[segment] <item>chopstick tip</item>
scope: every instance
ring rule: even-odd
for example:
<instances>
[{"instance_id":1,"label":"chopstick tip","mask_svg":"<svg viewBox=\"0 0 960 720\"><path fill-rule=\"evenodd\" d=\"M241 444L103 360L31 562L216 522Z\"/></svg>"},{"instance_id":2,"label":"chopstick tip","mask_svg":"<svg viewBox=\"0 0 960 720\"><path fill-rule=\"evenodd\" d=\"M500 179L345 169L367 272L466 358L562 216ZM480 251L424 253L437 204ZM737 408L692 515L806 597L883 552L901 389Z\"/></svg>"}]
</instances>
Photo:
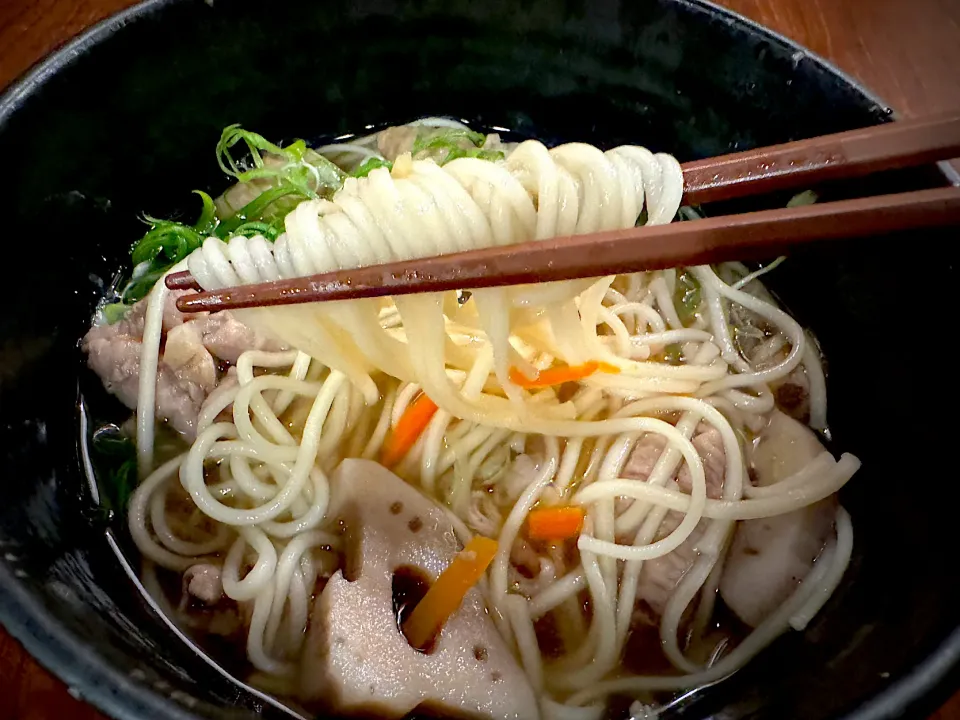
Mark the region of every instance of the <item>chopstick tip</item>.
<instances>
[{"instance_id":1,"label":"chopstick tip","mask_svg":"<svg viewBox=\"0 0 960 720\"><path fill-rule=\"evenodd\" d=\"M165 281L166 287L171 290L194 290L199 291L203 289L188 270L175 273L172 273L166 276Z\"/></svg>"}]
</instances>

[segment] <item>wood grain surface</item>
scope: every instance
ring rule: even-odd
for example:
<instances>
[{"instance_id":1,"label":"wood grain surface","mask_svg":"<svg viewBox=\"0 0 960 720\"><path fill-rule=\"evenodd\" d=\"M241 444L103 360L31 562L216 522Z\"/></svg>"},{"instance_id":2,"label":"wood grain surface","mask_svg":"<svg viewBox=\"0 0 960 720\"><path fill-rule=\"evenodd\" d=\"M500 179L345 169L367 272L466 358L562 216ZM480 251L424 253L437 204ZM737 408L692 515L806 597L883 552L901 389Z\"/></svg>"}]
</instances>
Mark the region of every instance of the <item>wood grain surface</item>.
<instances>
[{"instance_id":1,"label":"wood grain surface","mask_svg":"<svg viewBox=\"0 0 960 720\"><path fill-rule=\"evenodd\" d=\"M722 4L775 30L835 62L838 66L873 90L891 106L906 115L960 109L960 0L719 0ZM129 0L0 0L0 87L5 86L47 53L90 25L134 3ZM18 643L0 628L0 720L103 720L103 716L70 695L64 685L49 674L27 655ZM960 720L960 697L959 693L929 720Z\"/></svg>"}]
</instances>

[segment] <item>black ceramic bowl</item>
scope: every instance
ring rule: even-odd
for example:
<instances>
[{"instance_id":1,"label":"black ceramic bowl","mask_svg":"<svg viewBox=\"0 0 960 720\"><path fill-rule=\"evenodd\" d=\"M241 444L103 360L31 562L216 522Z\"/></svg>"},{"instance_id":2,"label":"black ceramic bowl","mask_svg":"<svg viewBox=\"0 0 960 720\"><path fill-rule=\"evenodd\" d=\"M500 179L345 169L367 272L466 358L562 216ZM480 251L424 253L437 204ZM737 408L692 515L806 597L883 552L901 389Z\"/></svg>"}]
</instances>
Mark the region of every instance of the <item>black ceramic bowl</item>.
<instances>
[{"instance_id":1,"label":"black ceramic bowl","mask_svg":"<svg viewBox=\"0 0 960 720\"><path fill-rule=\"evenodd\" d=\"M273 138L317 137L429 114L449 114L554 140L579 139L603 145L632 141L688 159L882 122L890 115L882 104L815 56L756 26L703 2L688 0L485 0L442 0L410 6L387 0L332 2L152 0L101 24L35 68L0 99L0 157L4 158L6 309L0 320L0 451L4 460L0 512L0 622L76 693L118 719L282 717L284 713L232 684L176 639L130 583L91 497L79 448L82 413L77 389L89 381L77 345L104 284L124 262L127 248L143 231L138 214L192 213L190 189L224 187L211 151L223 125L238 121ZM819 333L829 364L830 415L837 446L859 454L864 467L843 495L855 524L855 556L842 586L805 633L783 638L737 676L680 704L681 717L800 719L920 717L955 686L960 642L960 583L955 583L957 515L955 389L947 323L957 306L957 244L931 233L935 251L919 262L900 249L910 236L885 237L858 246L811 250L788 261L771 283L796 316ZM945 182L935 171L890 176L827 191L834 195Z\"/></svg>"}]
</instances>

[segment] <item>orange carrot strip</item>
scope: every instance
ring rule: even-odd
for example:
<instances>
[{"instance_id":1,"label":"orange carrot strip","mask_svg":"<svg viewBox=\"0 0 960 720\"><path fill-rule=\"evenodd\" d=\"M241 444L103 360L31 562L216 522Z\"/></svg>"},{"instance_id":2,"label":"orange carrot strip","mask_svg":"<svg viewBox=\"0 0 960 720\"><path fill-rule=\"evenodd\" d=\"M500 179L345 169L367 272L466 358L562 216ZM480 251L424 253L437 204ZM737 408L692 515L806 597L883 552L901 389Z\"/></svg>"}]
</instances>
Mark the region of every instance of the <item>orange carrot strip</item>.
<instances>
[{"instance_id":1,"label":"orange carrot strip","mask_svg":"<svg viewBox=\"0 0 960 720\"><path fill-rule=\"evenodd\" d=\"M528 389L541 388L557 385L567 382L580 380L596 372L598 368L598 362L591 361L577 366L565 366L549 368L539 371L536 377L530 379L513 366L510 370L509 375L510 380L521 387Z\"/></svg>"},{"instance_id":2,"label":"orange carrot strip","mask_svg":"<svg viewBox=\"0 0 960 720\"><path fill-rule=\"evenodd\" d=\"M406 455L416 442L438 409L437 405L425 394L421 394L414 402L409 405L385 441L381 454L381 463L386 467L392 467Z\"/></svg>"},{"instance_id":3,"label":"orange carrot strip","mask_svg":"<svg viewBox=\"0 0 960 720\"><path fill-rule=\"evenodd\" d=\"M620 368L614 365L602 361L598 361L598 371L610 374L620 374Z\"/></svg>"},{"instance_id":4,"label":"orange carrot strip","mask_svg":"<svg viewBox=\"0 0 960 720\"><path fill-rule=\"evenodd\" d=\"M447 620L460 606L467 592L478 582L497 553L498 543L490 538L475 536L440 575L413 610L402 626L404 634L413 647L423 649L440 631Z\"/></svg>"},{"instance_id":5,"label":"orange carrot strip","mask_svg":"<svg viewBox=\"0 0 960 720\"><path fill-rule=\"evenodd\" d=\"M553 367L540 371L535 378L530 378L525 375L516 367L510 367L509 377L512 382L526 389L542 388L562 384L568 382L581 380L599 371L616 374L620 372L619 368L606 362L589 361L581 365Z\"/></svg>"},{"instance_id":6,"label":"orange carrot strip","mask_svg":"<svg viewBox=\"0 0 960 720\"><path fill-rule=\"evenodd\" d=\"M585 512L581 507L575 506L534 509L528 515L528 534L531 539L544 540L563 540L578 536L583 527Z\"/></svg>"}]
</instances>

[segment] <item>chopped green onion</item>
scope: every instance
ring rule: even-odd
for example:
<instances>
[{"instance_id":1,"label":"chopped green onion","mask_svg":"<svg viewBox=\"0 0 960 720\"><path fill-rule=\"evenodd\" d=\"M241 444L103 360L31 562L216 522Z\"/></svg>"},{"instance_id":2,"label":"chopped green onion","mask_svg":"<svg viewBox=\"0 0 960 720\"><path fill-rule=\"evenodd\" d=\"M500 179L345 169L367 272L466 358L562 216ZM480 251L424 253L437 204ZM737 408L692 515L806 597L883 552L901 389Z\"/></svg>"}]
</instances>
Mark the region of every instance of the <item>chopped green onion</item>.
<instances>
[{"instance_id":1,"label":"chopped green onion","mask_svg":"<svg viewBox=\"0 0 960 720\"><path fill-rule=\"evenodd\" d=\"M458 158L464 157L475 158L492 162L505 159L505 155L502 151L496 150L487 150L480 148L465 149L460 147L455 147L449 151L447 155L440 164L444 164Z\"/></svg>"},{"instance_id":2,"label":"chopped green onion","mask_svg":"<svg viewBox=\"0 0 960 720\"><path fill-rule=\"evenodd\" d=\"M218 236L225 238L233 234L238 228L251 221L263 221L280 220L301 201L310 197L300 187L286 184L265 191L241 208L230 218L222 222L218 228ZM278 201L288 198L296 200L292 205L288 203L277 205Z\"/></svg>"},{"instance_id":3,"label":"chopped green onion","mask_svg":"<svg viewBox=\"0 0 960 720\"><path fill-rule=\"evenodd\" d=\"M819 198L818 194L812 190L806 190L792 197L787 203L786 207L789 208L815 204Z\"/></svg>"},{"instance_id":4,"label":"chopped green onion","mask_svg":"<svg viewBox=\"0 0 960 720\"><path fill-rule=\"evenodd\" d=\"M131 258L135 268L133 277L121 293L123 303L128 304L138 301L147 294L164 272L188 255L202 244L204 238L218 229L219 222L213 200L204 191L193 191L201 197L202 207L200 217L193 227L182 223L145 216L151 229L131 248Z\"/></svg>"},{"instance_id":5,"label":"chopped green onion","mask_svg":"<svg viewBox=\"0 0 960 720\"><path fill-rule=\"evenodd\" d=\"M334 192L340 188L346 175L342 169L327 158L311 149L307 149L304 155L304 161L308 170L315 178L319 187Z\"/></svg>"},{"instance_id":6,"label":"chopped green onion","mask_svg":"<svg viewBox=\"0 0 960 720\"><path fill-rule=\"evenodd\" d=\"M158 270L150 270L139 275L136 275L130 280L121 293L122 301L129 305L135 303L145 297L166 270L160 269Z\"/></svg>"},{"instance_id":7,"label":"chopped green onion","mask_svg":"<svg viewBox=\"0 0 960 720\"><path fill-rule=\"evenodd\" d=\"M241 235L249 238L257 235L261 235L271 241L275 241L278 236L282 232L282 228L270 223L258 221L253 221L244 223L234 229L230 235L235 236Z\"/></svg>"},{"instance_id":8,"label":"chopped green onion","mask_svg":"<svg viewBox=\"0 0 960 720\"><path fill-rule=\"evenodd\" d=\"M466 141L479 148L485 140L485 136L481 133L469 130L453 128L449 128L441 131L418 135L413 144L411 152L414 156L423 151L431 149L451 149L455 147L462 147L461 142Z\"/></svg>"},{"instance_id":9,"label":"chopped green onion","mask_svg":"<svg viewBox=\"0 0 960 720\"><path fill-rule=\"evenodd\" d=\"M682 364L683 357L682 356L682 346L678 343L671 343L664 347L664 361L671 365L678 365Z\"/></svg>"},{"instance_id":10,"label":"chopped green onion","mask_svg":"<svg viewBox=\"0 0 960 720\"><path fill-rule=\"evenodd\" d=\"M702 291L700 283L690 271L683 271L678 275L674 295L674 299L680 321L686 326L694 320L702 300Z\"/></svg>"},{"instance_id":11,"label":"chopped green onion","mask_svg":"<svg viewBox=\"0 0 960 720\"><path fill-rule=\"evenodd\" d=\"M101 472L97 473L97 478L106 478L108 482L105 487L101 487L101 506L108 512L122 512L126 507L137 485L137 468L136 449L132 439L126 436L114 425L108 425L97 430L93 435L92 444Z\"/></svg>"},{"instance_id":12,"label":"chopped green onion","mask_svg":"<svg viewBox=\"0 0 960 720\"><path fill-rule=\"evenodd\" d=\"M102 309L103 316L107 323L111 325L121 320L126 314L129 309L129 306L121 301L105 305Z\"/></svg>"},{"instance_id":13,"label":"chopped green onion","mask_svg":"<svg viewBox=\"0 0 960 720\"><path fill-rule=\"evenodd\" d=\"M307 147L303 140L297 140L283 148L270 142L258 134L243 129L235 124L224 129L216 149L218 163L223 171L243 183L261 179L274 180L279 183L297 187L305 197L316 198L320 189L335 190L341 186L344 174L335 164ZM234 158L229 150L241 141L246 145L253 167ZM269 167L261 151L278 158L279 162Z\"/></svg>"},{"instance_id":14,"label":"chopped green onion","mask_svg":"<svg viewBox=\"0 0 960 720\"><path fill-rule=\"evenodd\" d=\"M481 148L487 137L481 133L469 130L456 128L444 128L439 131L430 128L426 133L421 132L414 141L411 152L414 157L437 150L446 151L446 155L437 162L441 165L460 157L469 157L492 161L503 159L505 154L501 151Z\"/></svg>"},{"instance_id":15,"label":"chopped green onion","mask_svg":"<svg viewBox=\"0 0 960 720\"><path fill-rule=\"evenodd\" d=\"M260 152L262 150L280 156L295 162L302 160L302 146L298 140L286 148L282 148L270 142L260 135L256 133L242 129L238 123L225 127L216 146L216 152L218 163L224 172L235 177L243 183L252 178L244 179L243 175L250 170L236 161L230 153L230 149L239 142L243 141L246 145L256 169L262 169L266 166Z\"/></svg>"},{"instance_id":16,"label":"chopped green onion","mask_svg":"<svg viewBox=\"0 0 960 720\"><path fill-rule=\"evenodd\" d=\"M258 180L269 180L268 187L228 219L219 218L216 203L206 192L195 190L202 203L200 216L193 226L169 220L144 217L150 228L131 250L131 258L135 267L133 276L121 293L122 302L104 314L106 318L119 318L125 307L145 297L164 273L199 247L208 236L215 235L224 240L235 234L250 236L259 234L273 241L283 232L283 218L303 200L318 198L320 192L331 193L340 188L345 176L342 170L326 158L307 147L303 140L297 140L284 147L272 143L260 135L243 129L237 124L224 129L216 148L218 163L224 171L242 183ZM249 161L235 159L230 150L242 142L249 153ZM278 161L268 162L265 153Z\"/></svg>"},{"instance_id":17,"label":"chopped green onion","mask_svg":"<svg viewBox=\"0 0 960 720\"><path fill-rule=\"evenodd\" d=\"M360 164L351 174L353 177L360 178L365 177L373 170L382 167L392 170L392 163L380 157L369 157Z\"/></svg>"},{"instance_id":18,"label":"chopped green onion","mask_svg":"<svg viewBox=\"0 0 960 720\"><path fill-rule=\"evenodd\" d=\"M132 260L135 265L145 262L156 260L162 252L172 265L201 244L201 236L193 228L179 223L146 217L152 227L135 246L132 251Z\"/></svg>"},{"instance_id":19,"label":"chopped green onion","mask_svg":"<svg viewBox=\"0 0 960 720\"><path fill-rule=\"evenodd\" d=\"M216 205L210 195L200 190L194 190L193 192L201 197L202 203L202 209L200 217L194 226L194 230L202 236L208 236L214 232L219 222L217 215Z\"/></svg>"},{"instance_id":20,"label":"chopped green onion","mask_svg":"<svg viewBox=\"0 0 960 720\"><path fill-rule=\"evenodd\" d=\"M491 162L505 160L505 153L500 150L479 149L476 151L470 151L469 156L478 158L483 160L487 160Z\"/></svg>"},{"instance_id":21,"label":"chopped green onion","mask_svg":"<svg viewBox=\"0 0 960 720\"><path fill-rule=\"evenodd\" d=\"M780 256L768 264L750 273L731 285L734 290L740 290L759 278L775 269L786 260L786 256Z\"/></svg>"}]
</instances>

